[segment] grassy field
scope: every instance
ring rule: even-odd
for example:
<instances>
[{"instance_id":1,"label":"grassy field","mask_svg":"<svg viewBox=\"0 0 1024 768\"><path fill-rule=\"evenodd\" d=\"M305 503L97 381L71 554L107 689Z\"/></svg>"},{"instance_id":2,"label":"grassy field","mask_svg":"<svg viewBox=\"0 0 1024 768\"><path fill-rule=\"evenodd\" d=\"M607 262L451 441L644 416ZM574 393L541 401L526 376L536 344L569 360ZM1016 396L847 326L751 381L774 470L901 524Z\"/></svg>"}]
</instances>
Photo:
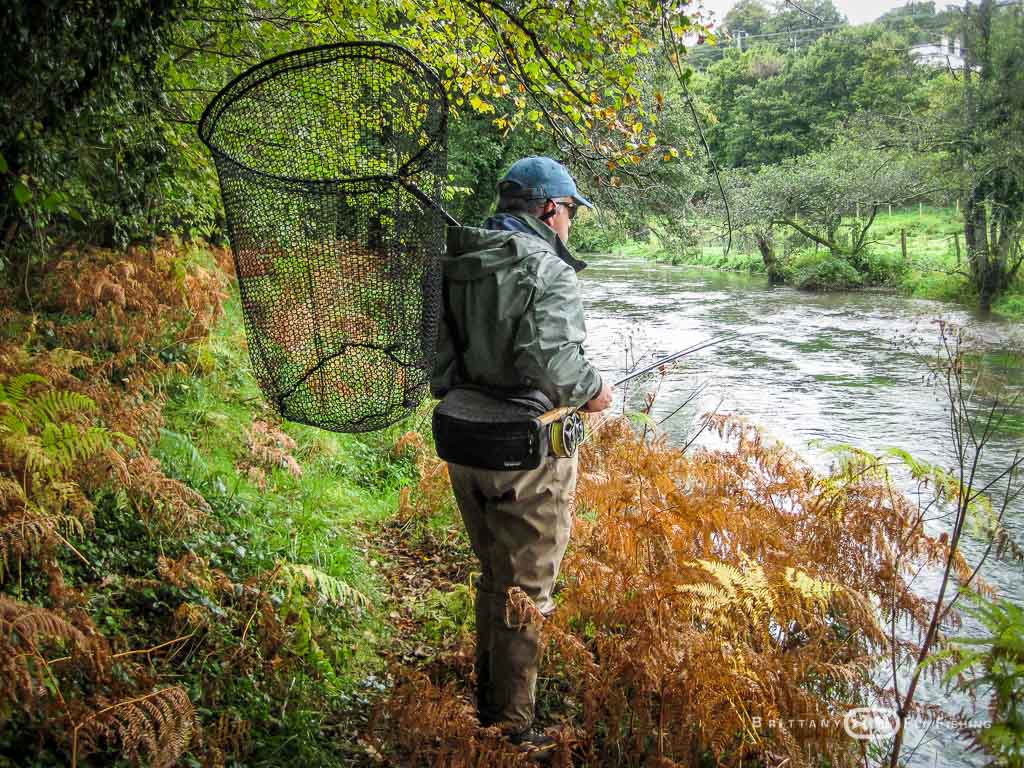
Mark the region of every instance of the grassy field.
<instances>
[{"instance_id":1,"label":"grassy field","mask_svg":"<svg viewBox=\"0 0 1024 768\"><path fill-rule=\"evenodd\" d=\"M954 207L921 207L878 214L868 236L870 243L859 278L860 284L891 287L916 297L972 303L971 289L966 276L967 265L961 217ZM614 246L613 252L626 256L641 256L669 263L691 265L729 271L760 273L765 271L761 256L752 243L736 237L728 254L721 243L704 243L682 251L669 251L653 236L648 242L632 242ZM788 244L784 249L780 239L776 245L787 264L793 283L799 284L801 271L807 272L828 258L826 249ZM1001 315L1014 320L1024 319L1024 284L1019 279L1017 284L998 301L993 310ZM902 256L901 231L906 231L907 257ZM961 249L959 261L957 255L957 240Z\"/></svg>"}]
</instances>

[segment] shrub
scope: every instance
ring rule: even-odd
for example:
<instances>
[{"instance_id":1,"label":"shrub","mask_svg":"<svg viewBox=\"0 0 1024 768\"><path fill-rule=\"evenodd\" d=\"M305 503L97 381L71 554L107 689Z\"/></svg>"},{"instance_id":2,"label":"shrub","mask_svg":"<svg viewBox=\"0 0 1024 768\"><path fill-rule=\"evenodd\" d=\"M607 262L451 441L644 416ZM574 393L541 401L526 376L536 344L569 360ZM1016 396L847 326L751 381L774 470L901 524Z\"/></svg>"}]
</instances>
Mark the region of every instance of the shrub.
<instances>
[{"instance_id":1,"label":"shrub","mask_svg":"<svg viewBox=\"0 0 1024 768\"><path fill-rule=\"evenodd\" d=\"M824 250L805 249L799 252L788 264L786 268L793 284L801 290L814 291L838 291L861 287L864 281L862 277L846 258Z\"/></svg>"},{"instance_id":2,"label":"shrub","mask_svg":"<svg viewBox=\"0 0 1024 768\"><path fill-rule=\"evenodd\" d=\"M958 652L961 661L944 675L947 682L957 681L957 688L975 693L981 689L990 692L989 714L991 723L981 728L965 728L965 734L975 746L993 757L992 767L1019 768L1024 756L1024 610L1007 599L993 601L968 592L973 605L965 611L984 626L986 634L979 638L953 638L953 646ZM965 678L963 673L976 671L974 676Z\"/></svg>"},{"instance_id":3,"label":"shrub","mask_svg":"<svg viewBox=\"0 0 1024 768\"><path fill-rule=\"evenodd\" d=\"M579 217L574 224L571 233L570 245L575 250L582 253L606 253L612 251L614 247L629 240L628 235L623 227L613 218L605 214L590 211Z\"/></svg>"},{"instance_id":4,"label":"shrub","mask_svg":"<svg viewBox=\"0 0 1024 768\"><path fill-rule=\"evenodd\" d=\"M993 311L997 314L1009 320L1016 321L1024 321L1024 294L1020 293L1006 293L993 305Z\"/></svg>"},{"instance_id":5,"label":"shrub","mask_svg":"<svg viewBox=\"0 0 1024 768\"><path fill-rule=\"evenodd\" d=\"M893 252L877 251L867 248L857 256L857 268L866 285L896 285L908 270L908 266L899 252Z\"/></svg>"}]
</instances>

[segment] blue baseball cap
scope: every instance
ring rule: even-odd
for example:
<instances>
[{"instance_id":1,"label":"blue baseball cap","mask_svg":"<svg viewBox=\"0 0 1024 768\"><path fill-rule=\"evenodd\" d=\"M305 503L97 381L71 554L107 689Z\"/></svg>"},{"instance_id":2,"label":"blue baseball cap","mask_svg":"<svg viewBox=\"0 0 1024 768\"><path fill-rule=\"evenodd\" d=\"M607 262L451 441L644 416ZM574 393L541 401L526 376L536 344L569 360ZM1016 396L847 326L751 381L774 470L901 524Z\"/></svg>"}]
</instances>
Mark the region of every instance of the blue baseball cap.
<instances>
[{"instance_id":1,"label":"blue baseball cap","mask_svg":"<svg viewBox=\"0 0 1024 768\"><path fill-rule=\"evenodd\" d=\"M578 193L576 182L565 166L549 157L534 156L521 159L513 164L498 184L499 192L504 195L537 199L553 199L563 197L570 197L579 204L593 209L592 203Z\"/></svg>"}]
</instances>

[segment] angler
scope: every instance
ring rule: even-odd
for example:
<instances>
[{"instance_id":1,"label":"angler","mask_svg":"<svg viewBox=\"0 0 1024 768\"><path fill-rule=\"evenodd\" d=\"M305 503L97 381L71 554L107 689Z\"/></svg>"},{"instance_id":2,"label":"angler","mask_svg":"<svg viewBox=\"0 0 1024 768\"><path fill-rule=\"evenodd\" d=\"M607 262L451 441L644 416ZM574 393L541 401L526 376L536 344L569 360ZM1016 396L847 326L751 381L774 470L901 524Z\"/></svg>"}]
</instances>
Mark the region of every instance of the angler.
<instances>
[{"instance_id":1,"label":"angler","mask_svg":"<svg viewBox=\"0 0 1024 768\"><path fill-rule=\"evenodd\" d=\"M567 247L571 223L579 206L593 207L578 191L574 179L560 163L541 156L518 160L499 183L498 211L480 228L450 227L443 285L444 311L430 389L444 399L434 415L434 429L439 455L449 460L449 473L460 511L481 567L476 594L477 651L475 660L480 724L498 726L516 743L540 759L552 753L553 739L534 729L535 688L541 649L539 627L510 625L506 610L507 589L520 586L545 616L555 610L551 592L569 539L578 457L551 454L543 431L516 428L558 408L598 412L610 406L614 390L587 359L583 348L586 332L576 273L586 265L571 255Z\"/></svg>"}]
</instances>

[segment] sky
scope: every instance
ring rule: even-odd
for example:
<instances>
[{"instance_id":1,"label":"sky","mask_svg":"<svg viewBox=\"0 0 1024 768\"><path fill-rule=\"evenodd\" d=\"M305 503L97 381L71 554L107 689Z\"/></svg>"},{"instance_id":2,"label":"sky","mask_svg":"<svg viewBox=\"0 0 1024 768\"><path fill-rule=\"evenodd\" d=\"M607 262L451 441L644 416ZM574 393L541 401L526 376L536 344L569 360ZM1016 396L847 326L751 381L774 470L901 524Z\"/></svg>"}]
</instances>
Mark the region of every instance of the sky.
<instances>
[{"instance_id":1,"label":"sky","mask_svg":"<svg viewBox=\"0 0 1024 768\"><path fill-rule=\"evenodd\" d=\"M886 11L906 5L906 0L832 0L835 7L846 16L850 23L854 25L866 23L875 19ZM703 6L714 13L717 25L722 19L727 11L735 4L736 0L703 0ZM945 8L951 0L939 0L936 4L937 9ZM765 5L771 7L771 0L766 0ZM801 0L795 0L799 6Z\"/></svg>"}]
</instances>

